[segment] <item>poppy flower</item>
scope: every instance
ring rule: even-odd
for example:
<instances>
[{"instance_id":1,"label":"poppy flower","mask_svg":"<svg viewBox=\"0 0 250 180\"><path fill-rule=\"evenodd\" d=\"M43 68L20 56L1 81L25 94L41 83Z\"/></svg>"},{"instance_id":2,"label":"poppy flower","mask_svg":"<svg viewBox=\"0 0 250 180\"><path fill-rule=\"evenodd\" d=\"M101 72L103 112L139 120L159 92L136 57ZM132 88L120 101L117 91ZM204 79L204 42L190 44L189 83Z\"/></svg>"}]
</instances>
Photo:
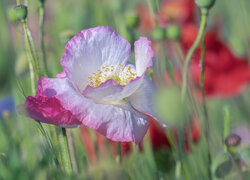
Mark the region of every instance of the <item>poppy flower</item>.
<instances>
[{"instance_id":1,"label":"poppy flower","mask_svg":"<svg viewBox=\"0 0 250 180\"><path fill-rule=\"evenodd\" d=\"M159 123L152 119L150 125L149 129L149 133L151 141L152 146L154 150L160 149L164 147L171 149L171 145L166 135L165 129L162 128ZM190 122L190 125L184 127L184 148L186 152L190 152L189 138L189 136L192 141L192 142L196 144L199 140L201 136L200 129L198 122L196 119L192 118ZM176 143L178 140L178 132L176 128L172 127L170 131Z\"/></svg>"},{"instance_id":2,"label":"poppy flower","mask_svg":"<svg viewBox=\"0 0 250 180\"><path fill-rule=\"evenodd\" d=\"M240 93L244 86L250 82L250 67L246 59L239 58L234 55L231 51L219 38L215 31L207 31L205 41L206 46L205 67L205 81L204 83L206 96L213 96L230 97L239 93ZM184 49L186 51L190 48L195 39L198 32L198 27L193 24L189 23L185 25L184 24L182 33L181 42ZM198 48L196 52L190 65L190 71L192 75L194 81L197 87L199 87L201 67L200 64L200 48Z\"/></svg>"},{"instance_id":3,"label":"poppy flower","mask_svg":"<svg viewBox=\"0 0 250 180\"><path fill-rule=\"evenodd\" d=\"M149 32L153 30L156 26L156 19L151 15L153 14L150 14L149 10L146 5L142 4L139 4L137 8L137 11L139 19L139 26L138 28L147 32Z\"/></svg>"},{"instance_id":4,"label":"poppy flower","mask_svg":"<svg viewBox=\"0 0 250 180\"><path fill-rule=\"evenodd\" d=\"M158 14L160 22L164 25L172 21L180 23L184 23L192 21L192 20L194 17L194 13L195 5L194 0L166 0L161 3L161 7Z\"/></svg>"},{"instance_id":5,"label":"poppy flower","mask_svg":"<svg viewBox=\"0 0 250 180\"><path fill-rule=\"evenodd\" d=\"M145 76L147 69L152 66L153 51L151 47L151 42L144 37L142 37L134 43L135 51L135 66L127 61L130 57L131 46L128 41L118 34L108 26L100 26L81 31L68 42L65 48L66 50L61 60L63 72L55 78L50 78L40 77L38 83L36 95L27 97L25 104L28 116L38 121L63 127L68 127L87 126L95 130L101 134L114 141L127 142L133 141L138 144L143 138L148 128L150 120L148 116L153 117L157 119L151 108L153 95L155 90L153 83Z\"/></svg>"}]
</instances>

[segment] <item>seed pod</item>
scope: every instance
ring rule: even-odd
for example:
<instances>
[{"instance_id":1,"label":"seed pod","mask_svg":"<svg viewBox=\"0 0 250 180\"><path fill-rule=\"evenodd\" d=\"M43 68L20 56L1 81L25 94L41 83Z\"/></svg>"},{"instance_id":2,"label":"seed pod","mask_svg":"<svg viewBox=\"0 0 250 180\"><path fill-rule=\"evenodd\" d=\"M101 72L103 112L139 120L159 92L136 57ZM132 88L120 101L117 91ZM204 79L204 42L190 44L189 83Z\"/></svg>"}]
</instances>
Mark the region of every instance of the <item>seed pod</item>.
<instances>
[{"instance_id":1,"label":"seed pod","mask_svg":"<svg viewBox=\"0 0 250 180\"><path fill-rule=\"evenodd\" d=\"M27 7L28 6L23 5L19 5L15 7L16 18L21 21L26 19L27 17L28 12Z\"/></svg>"},{"instance_id":2,"label":"seed pod","mask_svg":"<svg viewBox=\"0 0 250 180\"><path fill-rule=\"evenodd\" d=\"M14 8L13 10L13 6L12 8L8 8L7 15L9 21L13 23L16 23L17 21L16 12Z\"/></svg>"},{"instance_id":3,"label":"seed pod","mask_svg":"<svg viewBox=\"0 0 250 180\"><path fill-rule=\"evenodd\" d=\"M216 0L195 0L196 5L200 8L204 8L209 9L214 5L215 1Z\"/></svg>"}]
</instances>

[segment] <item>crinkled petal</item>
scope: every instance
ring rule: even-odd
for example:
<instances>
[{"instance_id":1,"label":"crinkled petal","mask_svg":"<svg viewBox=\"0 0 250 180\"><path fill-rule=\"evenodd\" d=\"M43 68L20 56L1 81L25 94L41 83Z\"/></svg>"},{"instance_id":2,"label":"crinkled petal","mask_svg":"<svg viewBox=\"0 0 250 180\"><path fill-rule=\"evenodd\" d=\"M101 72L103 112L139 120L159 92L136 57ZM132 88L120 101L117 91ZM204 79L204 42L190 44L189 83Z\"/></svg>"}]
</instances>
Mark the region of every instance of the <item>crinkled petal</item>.
<instances>
[{"instance_id":1,"label":"crinkled petal","mask_svg":"<svg viewBox=\"0 0 250 180\"><path fill-rule=\"evenodd\" d=\"M152 59L154 55L154 53L151 47L151 41L144 37L139 37L141 38L134 43L135 53L135 58L136 70L137 76L141 76L144 75L148 68L150 68L152 65Z\"/></svg>"},{"instance_id":2,"label":"crinkled petal","mask_svg":"<svg viewBox=\"0 0 250 180\"><path fill-rule=\"evenodd\" d=\"M74 86L67 78L59 79L39 78L39 85L36 96L27 98L25 105L29 116L39 121L65 127L72 127L81 125L85 125L94 129L108 138L114 141L128 142L131 141L138 143L142 140L149 126L149 120L147 116L135 110L128 104L124 102L114 105L110 105L96 104L93 100L85 98Z\"/></svg>"},{"instance_id":3,"label":"crinkled petal","mask_svg":"<svg viewBox=\"0 0 250 180\"><path fill-rule=\"evenodd\" d=\"M130 51L131 47L128 41L118 34L108 26L99 26L99 27L87 29L80 32L69 41L65 47L66 51L61 59L61 63L63 67L63 70L66 74L68 79L74 82L77 86L79 90L83 90L89 82L88 77L92 76L103 65L111 65L117 68L119 64L124 64L129 59L130 55Z\"/></svg>"}]
</instances>

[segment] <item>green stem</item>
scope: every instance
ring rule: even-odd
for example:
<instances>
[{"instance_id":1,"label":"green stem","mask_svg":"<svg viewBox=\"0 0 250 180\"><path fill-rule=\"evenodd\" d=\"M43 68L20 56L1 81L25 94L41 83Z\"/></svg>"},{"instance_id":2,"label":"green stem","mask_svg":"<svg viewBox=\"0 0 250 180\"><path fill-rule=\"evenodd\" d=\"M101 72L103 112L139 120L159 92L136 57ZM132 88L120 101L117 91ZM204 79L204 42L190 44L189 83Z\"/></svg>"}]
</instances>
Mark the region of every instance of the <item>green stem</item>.
<instances>
[{"instance_id":1,"label":"green stem","mask_svg":"<svg viewBox=\"0 0 250 180\"><path fill-rule=\"evenodd\" d=\"M167 69L169 72L169 74L174 85L175 83L176 85L176 81L175 79L173 65L171 61L166 52L165 47L164 40L161 40L160 45L161 43L162 51L162 52L164 56L166 59L166 65Z\"/></svg>"},{"instance_id":2,"label":"green stem","mask_svg":"<svg viewBox=\"0 0 250 180\"><path fill-rule=\"evenodd\" d=\"M66 129L66 131L68 142L69 151L71 160L72 166L74 173L78 174L78 170L76 158L75 153L73 140L72 135L69 129Z\"/></svg>"},{"instance_id":3,"label":"green stem","mask_svg":"<svg viewBox=\"0 0 250 180\"><path fill-rule=\"evenodd\" d=\"M36 79L33 80L37 81L38 76L40 76L40 74L38 66L37 56L35 46L30 32L27 25L27 21L26 20L22 22L23 26L24 33L25 37L26 44L26 48L28 56L31 60L31 61L35 75L36 75Z\"/></svg>"},{"instance_id":4,"label":"green stem","mask_svg":"<svg viewBox=\"0 0 250 180\"><path fill-rule=\"evenodd\" d=\"M183 81L182 88L182 92L181 92L183 100L185 98L187 89L188 73L190 63L192 59L192 57L195 51L200 43L201 40L203 35L205 32L206 25L207 21L208 10L206 9L201 9L201 21L199 31L195 41L192 46L188 52L186 57L185 59L185 63L183 73L182 79Z\"/></svg>"},{"instance_id":5,"label":"green stem","mask_svg":"<svg viewBox=\"0 0 250 180\"><path fill-rule=\"evenodd\" d=\"M46 141L48 145L51 149L53 153L54 157L54 161L57 166L59 166L59 162L57 158L57 154L52 144L50 137L49 137L47 132L45 130L41 123L37 121L38 125L38 127L40 130L40 131L46 139L48 141Z\"/></svg>"},{"instance_id":6,"label":"green stem","mask_svg":"<svg viewBox=\"0 0 250 180\"><path fill-rule=\"evenodd\" d=\"M176 163L175 170L175 179L178 180L182 179L182 153L183 149L184 135L183 129L180 127L178 130L178 151Z\"/></svg>"},{"instance_id":7,"label":"green stem","mask_svg":"<svg viewBox=\"0 0 250 180\"><path fill-rule=\"evenodd\" d=\"M21 0L16 0L16 4L19 5L21 4Z\"/></svg>"},{"instance_id":8,"label":"green stem","mask_svg":"<svg viewBox=\"0 0 250 180\"><path fill-rule=\"evenodd\" d=\"M245 27L246 27L244 32L245 32L246 41L245 42L247 49L248 62L250 65L250 45L248 39L249 39L248 35L248 31L250 30L249 24L248 21L249 23L248 9L247 2L246 0L242 0L241 3L242 8L244 16L245 23Z\"/></svg>"},{"instance_id":9,"label":"green stem","mask_svg":"<svg viewBox=\"0 0 250 180\"><path fill-rule=\"evenodd\" d=\"M207 146L208 152L207 157L208 155L208 175L209 179L212 179L212 174L210 168L212 163L211 154L211 150L209 141L210 135L210 126L207 109L205 95L204 81L205 75L205 32L202 36L201 45L201 66L200 83L200 88L202 96L202 106L204 115L205 125L205 135Z\"/></svg>"},{"instance_id":10,"label":"green stem","mask_svg":"<svg viewBox=\"0 0 250 180\"><path fill-rule=\"evenodd\" d=\"M117 145L117 153L116 160L117 164L120 164L121 162L121 156L122 158L121 151L121 142L118 142Z\"/></svg>"},{"instance_id":11,"label":"green stem","mask_svg":"<svg viewBox=\"0 0 250 180\"><path fill-rule=\"evenodd\" d=\"M62 128L60 133L59 134L59 140L62 157L63 165L65 166L63 166L66 173L71 174L73 172L71 160L69 152L68 143L67 135L66 133L66 129L64 128Z\"/></svg>"},{"instance_id":12,"label":"green stem","mask_svg":"<svg viewBox=\"0 0 250 180\"><path fill-rule=\"evenodd\" d=\"M45 47L44 42L44 18L45 14L44 9L44 3L40 3L39 12L39 18L40 34L40 44L41 52L43 63L45 69L45 73L48 77L49 73L47 62Z\"/></svg>"},{"instance_id":13,"label":"green stem","mask_svg":"<svg viewBox=\"0 0 250 180\"><path fill-rule=\"evenodd\" d=\"M34 96L35 92L35 85L37 80L40 75L39 67L38 64L38 60L35 45L31 34L27 25L27 21L23 19L22 23L24 32L25 39L26 51L29 62L29 67L31 79L31 85L32 93ZM47 131L46 130L40 122L38 122L39 128L41 132L45 138L47 142L47 143L55 155L55 149L54 149L50 138ZM16 1L17 5L20 4L20 0L18 0ZM58 164L58 161L56 157L55 158L55 163ZM55 140L58 142L58 139ZM55 131L55 127L53 127L54 129Z\"/></svg>"}]
</instances>

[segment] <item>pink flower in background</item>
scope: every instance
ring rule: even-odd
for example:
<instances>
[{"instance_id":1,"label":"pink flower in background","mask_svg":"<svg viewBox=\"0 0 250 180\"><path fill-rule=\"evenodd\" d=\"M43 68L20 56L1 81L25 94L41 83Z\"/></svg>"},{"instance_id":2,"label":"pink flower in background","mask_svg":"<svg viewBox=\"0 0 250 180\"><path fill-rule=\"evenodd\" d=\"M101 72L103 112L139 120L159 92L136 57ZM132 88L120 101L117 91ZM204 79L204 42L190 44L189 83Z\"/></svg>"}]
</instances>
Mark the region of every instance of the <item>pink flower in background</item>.
<instances>
[{"instance_id":1,"label":"pink flower in background","mask_svg":"<svg viewBox=\"0 0 250 180\"><path fill-rule=\"evenodd\" d=\"M138 144L143 138L148 128L150 120L148 116L152 117L156 119L151 107L152 103L152 95L154 94L155 88L151 81L145 75L148 68L152 66L153 51L151 47L151 42L144 37L135 42L135 66L129 62L131 47L129 42L109 27L105 26L101 26L81 31L68 42L65 48L66 50L61 60L63 68L63 72L57 76L59 78L50 78L40 77L36 94L34 97L29 96L26 100L25 105L29 117L41 122L64 127L68 127L87 126L94 129L111 140L125 142L133 141Z\"/></svg>"}]
</instances>

